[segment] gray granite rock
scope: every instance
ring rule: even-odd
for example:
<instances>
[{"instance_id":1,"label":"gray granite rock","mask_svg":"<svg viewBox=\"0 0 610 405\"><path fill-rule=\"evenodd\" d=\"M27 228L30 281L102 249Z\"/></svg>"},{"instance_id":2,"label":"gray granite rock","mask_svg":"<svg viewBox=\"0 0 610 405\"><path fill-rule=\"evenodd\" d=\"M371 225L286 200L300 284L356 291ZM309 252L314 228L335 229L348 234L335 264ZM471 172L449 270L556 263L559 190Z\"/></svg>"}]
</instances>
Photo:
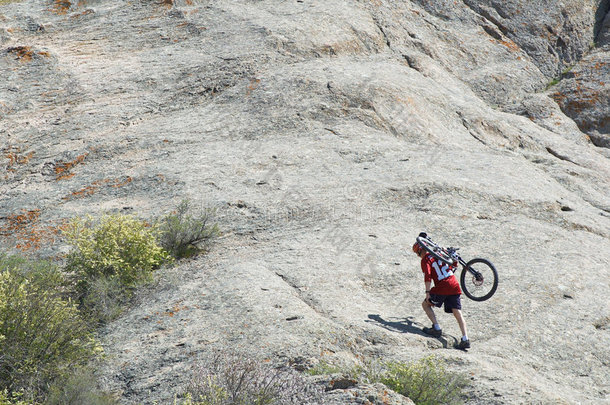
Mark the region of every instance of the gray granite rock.
<instances>
[{"instance_id":1,"label":"gray granite rock","mask_svg":"<svg viewBox=\"0 0 610 405\"><path fill-rule=\"evenodd\" d=\"M586 71L607 56L602 16L608 1L545 2L491 1L206 1L202 0L45 2L26 0L0 5L0 165L0 243L5 251L60 258L68 248L57 232L64 221L74 216L112 211L153 218L173 210L182 198L215 207L223 234L211 253L158 272L157 284L142 292L135 306L101 332L107 357L99 376L105 388L116 393L123 403L170 403L188 381L193 359L215 350L241 349L277 364L302 369L320 360L349 365L365 359L411 361L434 353L449 362L452 371L467 373L474 383L466 394L468 403L603 403L610 393L607 376L608 307L603 305L610 254L610 155L594 134L604 135L606 126L594 124L607 113L607 100L573 113L568 108L576 87L605 80L608 70ZM428 338L419 330L429 322L421 310L423 282L416 257L409 250L416 234L425 229L442 244L461 246L464 257L486 256L501 272L498 293L484 304L463 299L472 347L467 353L452 348L460 333L452 317L438 314L445 331L443 339ZM383 403L383 387L358 385L329 391L328 402L351 403L354 391ZM570 63L578 63L557 86L544 91L552 78ZM600 44L588 51L595 34ZM606 93L607 83L591 89Z\"/></svg>"}]
</instances>

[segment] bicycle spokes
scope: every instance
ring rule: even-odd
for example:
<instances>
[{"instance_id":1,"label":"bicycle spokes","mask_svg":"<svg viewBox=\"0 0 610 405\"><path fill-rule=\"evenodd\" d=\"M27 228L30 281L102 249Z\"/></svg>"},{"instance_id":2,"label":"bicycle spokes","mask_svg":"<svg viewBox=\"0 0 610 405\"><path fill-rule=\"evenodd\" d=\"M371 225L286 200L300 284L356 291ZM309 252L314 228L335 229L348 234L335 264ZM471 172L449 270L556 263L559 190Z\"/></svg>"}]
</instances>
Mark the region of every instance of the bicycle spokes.
<instances>
[{"instance_id":1,"label":"bicycle spokes","mask_svg":"<svg viewBox=\"0 0 610 405\"><path fill-rule=\"evenodd\" d=\"M467 263L464 267L461 274L460 283L463 291L466 296L476 301L483 301L489 299L496 291L498 284L498 279L497 272L492 263L485 259L477 258Z\"/></svg>"},{"instance_id":2,"label":"bicycle spokes","mask_svg":"<svg viewBox=\"0 0 610 405\"><path fill-rule=\"evenodd\" d=\"M484 276L479 272L473 271L472 281L475 286L479 287L483 285L484 283Z\"/></svg>"}]
</instances>

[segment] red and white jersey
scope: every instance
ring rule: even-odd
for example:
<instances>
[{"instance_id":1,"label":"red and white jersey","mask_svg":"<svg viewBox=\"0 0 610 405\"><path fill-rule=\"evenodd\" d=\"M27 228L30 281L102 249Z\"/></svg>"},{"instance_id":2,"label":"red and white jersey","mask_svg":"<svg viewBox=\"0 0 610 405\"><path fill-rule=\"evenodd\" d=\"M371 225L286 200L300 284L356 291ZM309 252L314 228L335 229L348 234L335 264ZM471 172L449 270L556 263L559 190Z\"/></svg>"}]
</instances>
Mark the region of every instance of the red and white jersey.
<instances>
[{"instance_id":1,"label":"red and white jersey","mask_svg":"<svg viewBox=\"0 0 610 405\"><path fill-rule=\"evenodd\" d=\"M421 266L425 281L434 281L434 286L430 291L431 294L447 295L451 295L462 294L461 289L458 281L454 274L454 270L458 267L456 264L450 266L442 261L435 259L431 254L426 254L421 261Z\"/></svg>"}]
</instances>

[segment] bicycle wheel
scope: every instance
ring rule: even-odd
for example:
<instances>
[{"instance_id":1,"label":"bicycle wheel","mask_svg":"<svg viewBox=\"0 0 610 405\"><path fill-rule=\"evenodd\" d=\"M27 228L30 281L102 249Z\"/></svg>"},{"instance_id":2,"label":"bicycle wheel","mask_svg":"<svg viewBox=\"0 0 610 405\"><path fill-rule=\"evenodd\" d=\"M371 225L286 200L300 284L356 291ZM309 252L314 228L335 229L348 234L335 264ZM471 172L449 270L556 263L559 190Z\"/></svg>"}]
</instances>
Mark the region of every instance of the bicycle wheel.
<instances>
[{"instance_id":1,"label":"bicycle wheel","mask_svg":"<svg viewBox=\"0 0 610 405\"><path fill-rule=\"evenodd\" d=\"M488 260L481 258L476 258L471 260L463 267L460 279L460 284L465 295L469 298L475 301L484 301L488 299L495 293L498 286L498 274L493 264Z\"/></svg>"},{"instance_id":2,"label":"bicycle wheel","mask_svg":"<svg viewBox=\"0 0 610 405\"><path fill-rule=\"evenodd\" d=\"M421 237L417 237L416 239L419 244L429 253L437 259L440 260L449 265L454 265L454 259L441 247L427 238Z\"/></svg>"}]
</instances>

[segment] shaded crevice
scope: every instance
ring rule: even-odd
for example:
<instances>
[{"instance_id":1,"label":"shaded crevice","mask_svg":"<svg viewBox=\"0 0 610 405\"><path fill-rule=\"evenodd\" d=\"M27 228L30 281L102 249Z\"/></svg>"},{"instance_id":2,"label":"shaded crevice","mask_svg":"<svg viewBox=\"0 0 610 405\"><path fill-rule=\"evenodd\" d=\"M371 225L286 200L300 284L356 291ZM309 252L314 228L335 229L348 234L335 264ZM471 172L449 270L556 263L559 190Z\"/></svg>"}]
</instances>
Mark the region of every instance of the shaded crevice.
<instances>
[{"instance_id":1,"label":"shaded crevice","mask_svg":"<svg viewBox=\"0 0 610 405\"><path fill-rule=\"evenodd\" d=\"M391 43L389 38L385 30L382 25L378 20L377 18L373 17L373 21L382 35L387 46L387 47L391 49Z\"/></svg>"},{"instance_id":2,"label":"shaded crevice","mask_svg":"<svg viewBox=\"0 0 610 405\"><path fill-rule=\"evenodd\" d=\"M476 134L469 130L469 134L476 140L483 144L483 145L487 146L487 143L479 137Z\"/></svg>"},{"instance_id":3,"label":"shaded crevice","mask_svg":"<svg viewBox=\"0 0 610 405\"><path fill-rule=\"evenodd\" d=\"M494 39L498 40L502 40L503 37L502 36L498 31L491 26L487 25L482 25L482 27L486 33L493 37Z\"/></svg>"},{"instance_id":4,"label":"shaded crevice","mask_svg":"<svg viewBox=\"0 0 610 405\"><path fill-rule=\"evenodd\" d=\"M398 136L399 134L397 130L389 123L387 119L383 117L372 102L368 100L360 94L355 95L346 93L336 89L332 83L328 82L326 87L336 101L336 103L351 111L353 117L369 127L376 129L382 129L390 131L393 135Z\"/></svg>"},{"instance_id":5,"label":"shaded crevice","mask_svg":"<svg viewBox=\"0 0 610 405\"><path fill-rule=\"evenodd\" d=\"M407 63L410 68L415 70L425 75L424 69L416 58L410 55L403 54L402 57Z\"/></svg>"},{"instance_id":6,"label":"shaded crevice","mask_svg":"<svg viewBox=\"0 0 610 405\"><path fill-rule=\"evenodd\" d=\"M279 277L287 284L294 289L300 294L301 292L300 288L293 282L287 277L283 274L276 272L274 273Z\"/></svg>"},{"instance_id":7,"label":"shaded crevice","mask_svg":"<svg viewBox=\"0 0 610 405\"><path fill-rule=\"evenodd\" d=\"M397 137L397 138L401 136L400 132L395 128L389 120L383 117L377 109L373 106L373 108L372 109L377 119L381 124L381 128L382 127L390 132L393 136ZM367 122L361 119L359 120L365 124L365 125L370 126Z\"/></svg>"},{"instance_id":8,"label":"shaded crevice","mask_svg":"<svg viewBox=\"0 0 610 405\"><path fill-rule=\"evenodd\" d=\"M380 53L383 49L383 45L379 45L376 39L372 36L365 32L358 30L354 26L350 26L351 31L353 35L359 42L362 46L363 50L366 50L366 52ZM390 47L389 41L385 33L381 27L377 25L383 36L385 44Z\"/></svg>"},{"instance_id":9,"label":"shaded crevice","mask_svg":"<svg viewBox=\"0 0 610 405\"><path fill-rule=\"evenodd\" d=\"M546 147L547 152L549 153L553 156L563 161L566 161L576 165L579 166L581 165L579 165L568 157L557 152L551 148L550 147Z\"/></svg>"},{"instance_id":10,"label":"shaded crevice","mask_svg":"<svg viewBox=\"0 0 610 405\"><path fill-rule=\"evenodd\" d=\"M503 35L507 36L510 34L510 30L505 26L487 10L482 7L475 2L471 0L463 0L464 4L475 13L483 18L495 26ZM495 8L495 10L501 18L507 18L507 16L502 15L499 9ZM497 39L495 35L491 35ZM485 26L483 27L486 31Z\"/></svg>"},{"instance_id":11,"label":"shaded crevice","mask_svg":"<svg viewBox=\"0 0 610 405\"><path fill-rule=\"evenodd\" d=\"M300 301L301 301L310 308L316 313L326 318L330 318L328 314L324 311L314 304L313 300L305 296L303 292L301 287L300 287L293 281L285 275L276 271L275 274L279 277L289 286L294 290L296 294Z\"/></svg>"},{"instance_id":12,"label":"shaded crevice","mask_svg":"<svg viewBox=\"0 0 610 405\"><path fill-rule=\"evenodd\" d=\"M506 14L505 10L494 2L487 7L481 5L479 1L473 0L462 0L465 6L482 19L478 23L484 31L498 41L502 42L506 41L528 55L545 76L554 77L565 63L573 63L583 56L575 49L570 52L569 41L561 38L561 33L552 33L553 27L546 27L546 29L551 35L557 37L556 42L550 43L551 39L549 37L549 46L544 50L559 60L559 66L549 66L549 59L541 53L543 45L537 46L530 40L528 40L527 33L521 32L519 26L512 25L511 16Z\"/></svg>"},{"instance_id":13,"label":"shaded crevice","mask_svg":"<svg viewBox=\"0 0 610 405\"><path fill-rule=\"evenodd\" d=\"M594 40L597 44L599 37L602 33L602 29L606 20L606 19L610 18L610 0L605 0L600 3L595 15L594 36Z\"/></svg>"},{"instance_id":14,"label":"shaded crevice","mask_svg":"<svg viewBox=\"0 0 610 405\"><path fill-rule=\"evenodd\" d=\"M486 142L481 138L471 129L469 124L467 120L463 115L463 114L458 111L457 110L457 114L461 120L462 125L463 125L470 135L476 140L486 146L488 146Z\"/></svg>"}]
</instances>

